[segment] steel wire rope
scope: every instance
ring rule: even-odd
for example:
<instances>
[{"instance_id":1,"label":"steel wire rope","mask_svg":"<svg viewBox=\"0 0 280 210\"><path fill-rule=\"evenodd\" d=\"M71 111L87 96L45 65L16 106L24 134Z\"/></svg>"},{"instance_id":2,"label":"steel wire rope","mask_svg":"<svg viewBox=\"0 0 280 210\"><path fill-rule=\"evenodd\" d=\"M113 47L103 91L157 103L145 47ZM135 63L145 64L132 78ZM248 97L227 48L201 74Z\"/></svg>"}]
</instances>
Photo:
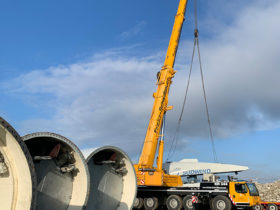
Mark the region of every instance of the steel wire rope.
<instances>
[{"instance_id":1,"label":"steel wire rope","mask_svg":"<svg viewBox=\"0 0 280 210\"><path fill-rule=\"evenodd\" d=\"M177 140L177 136L179 132L181 123L184 110L185 105L188 92L189 88L190 81L192 70L192 69L194 58L195 53L196 39L194 39L194 43L193 48L192 57L189 71L187 83L185 94L181 111L174 136L172 140L172 143L170 148L168 152L167 161L169 160L169 157L172 157L174 153L176 148ZM174 143L175 141L176 143ZM174 150L173 148L174 146Z\"/></svg>"},{"instance_id":2,"label":"steel wire rope","mask_svg":"<svg viewBox=\"0 0 280 210\"><path fill-rule=\"evenodd\" d=\"M197 0L194 0L194 7L195 25L195 34L197 46L198 55L199 63L201 78L202 85L204 98L205 106L207 117L208 124L210 136L212 149L214 161L217 162L218 162L217 154L216 152L214 139L213 137L212 126L210 118L208 106L206 94L204 79L202 67L201 57L200 53L199 40L198 25L197 8Z\"/></svg>"},{"instance_id":3,"label":"steel wire rope","mask_svg":"<svg viewBox=\"0 0 280 210\"><path fill-rule=\"evenodd\" d=\"M179 132L183 114L186 101L187 95L189 88L190 80L192 69L195 51L195 48L197 45L199 63L200 69L201 80L202 84L203 92L204 99L206 112L209 130L211 143L214 161L218 163L217 152L216 154L215 144L213 136L212 127L209 112L207 100L203 74L201 58L199 45L198 32L198 28L197 7L197 2L198 1L194 0L194 15L195 23L194 38L194 42L192 58L190 67L188 80L184 98L182 107L180 115L174 136L172 140L172 143L168 153L167 160L174 155L176 149L177 143L177 136Z\"/></svg>"},{"instance_id":4,"label":"steel wire rope","mask_svg":"<svg viewBox=\"0 0 280 210\"><path fill-rule=\"evenodd\" d=\"M201 58L200 54L199 41L197 38L197 46L198 54L200 69L201 79L202 83L203 91L205 106L207 117L208 124L210 136L211 141L212 149L214 160L216 162L218 162L217 154L216 152L214 139L213 137L212 126L210 118L208 106L206 94L204 80L202 68Z\"/></svg>"}]
</instances>

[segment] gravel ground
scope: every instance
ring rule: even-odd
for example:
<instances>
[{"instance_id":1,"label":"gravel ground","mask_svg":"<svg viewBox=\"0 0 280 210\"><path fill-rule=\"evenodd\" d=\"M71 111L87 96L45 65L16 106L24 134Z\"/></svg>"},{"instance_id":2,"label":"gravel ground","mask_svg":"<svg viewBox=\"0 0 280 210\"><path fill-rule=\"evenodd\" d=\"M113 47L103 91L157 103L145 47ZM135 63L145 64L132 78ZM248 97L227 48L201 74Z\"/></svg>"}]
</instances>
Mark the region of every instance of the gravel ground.
<instances>
[{"instance_id":1,"label":"gravel ground","mask_svg":"<svg viewBox=\"0 0 280 210\"><path fill-rule=\"evenodd\" d=\"M280 202L280 180L272 183L268 183L264 184L256 183L256 185L259 191L261 199L264 201L273 202Z\"/></svg>"}]
</instances>

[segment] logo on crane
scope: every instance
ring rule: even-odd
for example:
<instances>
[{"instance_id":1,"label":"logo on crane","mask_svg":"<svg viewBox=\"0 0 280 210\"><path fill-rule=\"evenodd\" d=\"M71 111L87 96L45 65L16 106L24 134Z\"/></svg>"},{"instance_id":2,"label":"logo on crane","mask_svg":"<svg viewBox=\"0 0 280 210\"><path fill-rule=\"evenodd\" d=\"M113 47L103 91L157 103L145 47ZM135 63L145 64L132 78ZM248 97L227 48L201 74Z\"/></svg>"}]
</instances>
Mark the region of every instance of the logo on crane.
<instances>
[{"instance_id":1,"label":"logo on crane","mask_svg":"<svg viewBox=\"0 0 280 210\"><path fill-rule=\"evenodd\" d=\"M205 174L211 174L211 169L201 169L199 170L191 170L185 171L184 170L183 175L190 175Z\"/></svg>"}]
</instances>

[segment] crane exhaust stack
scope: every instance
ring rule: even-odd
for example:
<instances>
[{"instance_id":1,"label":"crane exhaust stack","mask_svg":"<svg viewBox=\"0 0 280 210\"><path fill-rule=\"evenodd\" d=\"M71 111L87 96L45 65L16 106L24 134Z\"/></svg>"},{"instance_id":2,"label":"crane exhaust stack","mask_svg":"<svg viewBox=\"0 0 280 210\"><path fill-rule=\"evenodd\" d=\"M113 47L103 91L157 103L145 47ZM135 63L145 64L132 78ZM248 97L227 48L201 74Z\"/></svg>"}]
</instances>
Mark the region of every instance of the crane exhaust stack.
<instances>
[{"instance_id":1,"label":"crane exhaust stack","mask_svg":"<svg viewBox=\"0 0 280 210\"><path fill-rule=\"evenodd\" d=\"M0 187L0 209L10 209L21 210L34 209L36 201L36 181L35 172L32 159L30 155L26 146L16 131L4 119L0 117Z\"/></svg>"},{"instance_id":2,"label":"crane exhaust stack","mask_svg":"<svg viewBox=\"0 0 280 210\"><path fill-rule=\"evenodd\" d=\"M90 210L92 209L97 210L110 209L123 210L127 210L132 209L137 189L136 174L132 163L128 156L120 149L116 147L110 146L105 146L95 150L87 157L86 161L87 161L89 170L91 183L90 186L90 193L87 208L85 209Z\"/></svg>"},{"instance_id":3,"label":"crane exhaust stack","mask_svg":"<svg viewBox=\"0 0 280 210\"><path fill-rule=\"evenodd\" d=\"M82 210L86 205L88 199L89 187L89 174L87 165L81 152L71 141L64 137L54 133L44 132L37 132L22 137L33 159L36 173L37 175L37 208L45 210L51 209Z\"/></svg>"}]
</instances>

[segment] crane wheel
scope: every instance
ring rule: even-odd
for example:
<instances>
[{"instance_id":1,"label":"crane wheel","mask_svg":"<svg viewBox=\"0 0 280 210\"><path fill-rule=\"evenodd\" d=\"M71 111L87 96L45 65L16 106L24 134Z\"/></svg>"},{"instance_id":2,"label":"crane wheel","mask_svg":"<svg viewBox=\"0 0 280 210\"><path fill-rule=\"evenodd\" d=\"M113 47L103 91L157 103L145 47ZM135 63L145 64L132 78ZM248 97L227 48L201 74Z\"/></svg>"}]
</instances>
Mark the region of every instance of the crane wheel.
<instances>
[{"instance_id":1,"label":"crane wheel","mask_svg":"<svg viewBox=\"0 0 280 210\"><path fill-rule=\"evenodd\" d=\"M264 209L262 205L255 205L257 206L253 206L252 209L253 210L263 210Z\"/></svg>"},{"instance_id":2,"label":"crane wheel","mask_svg":"<svg viewBox=\"0 0 280 210\"><path fill-rule=\"evenodd\" d=\"M267 208L265 209L270 210L278 210L278 206L274 204L268 204Z\"/></svg>"},{"instance_id":3,"label":"crane wheel","mask_svg":"<svg viewBox=\"0 0 280 210\"><path fill-rule=\"evenodd\" d=\"M230 210L232 209L232 205L231 201L227 197L219 195L220 196L216 196L213 200L212 204L213 206L213 210Z\"/></svg>"},{"instance_id":4,"label":"crane wheel","mask_svg":"<svg viewBox=\"0 0 280 210\"><path fill-rule=\"evenodd\" d=\"M144 202L143 198L137 197L136 199L135 197L133 208L136 209L141 209L143 206Z\"/></svg>"},{"instance_id":5,"label":"crane wheel","mask_svg":"<svg viewBox=\"0 0 280 210\"><path fill-rule=\"evenodd\" d=\"M183 200L183 208L186 210L194 210L194 206L192 202L192 196L190 195L188 195L184 197Z\"/></svg>"},{"instance_id":6,"label":"crane wheel","mask_svg":"<svg viewBox=\"0 0 280 210\"><path fill-rule=\"evenodd\" d=\"M149 197L151 198L144 198L144 208L147 210L153 210L157 209L158 205L158 198L154 197Z\"/></svg>"},{"instance_id":7,"label":"crane wheel","mask_svg":"<svg viewBox=\"0 0 280 210\"><path fill-rule=\"evenodd\" d=\"M168 209L169 210L181 210L183 205L183 202L181 197L177 195L171 195L167 198L166 203L166 205Z\"/></svg>"}]
</instances>

